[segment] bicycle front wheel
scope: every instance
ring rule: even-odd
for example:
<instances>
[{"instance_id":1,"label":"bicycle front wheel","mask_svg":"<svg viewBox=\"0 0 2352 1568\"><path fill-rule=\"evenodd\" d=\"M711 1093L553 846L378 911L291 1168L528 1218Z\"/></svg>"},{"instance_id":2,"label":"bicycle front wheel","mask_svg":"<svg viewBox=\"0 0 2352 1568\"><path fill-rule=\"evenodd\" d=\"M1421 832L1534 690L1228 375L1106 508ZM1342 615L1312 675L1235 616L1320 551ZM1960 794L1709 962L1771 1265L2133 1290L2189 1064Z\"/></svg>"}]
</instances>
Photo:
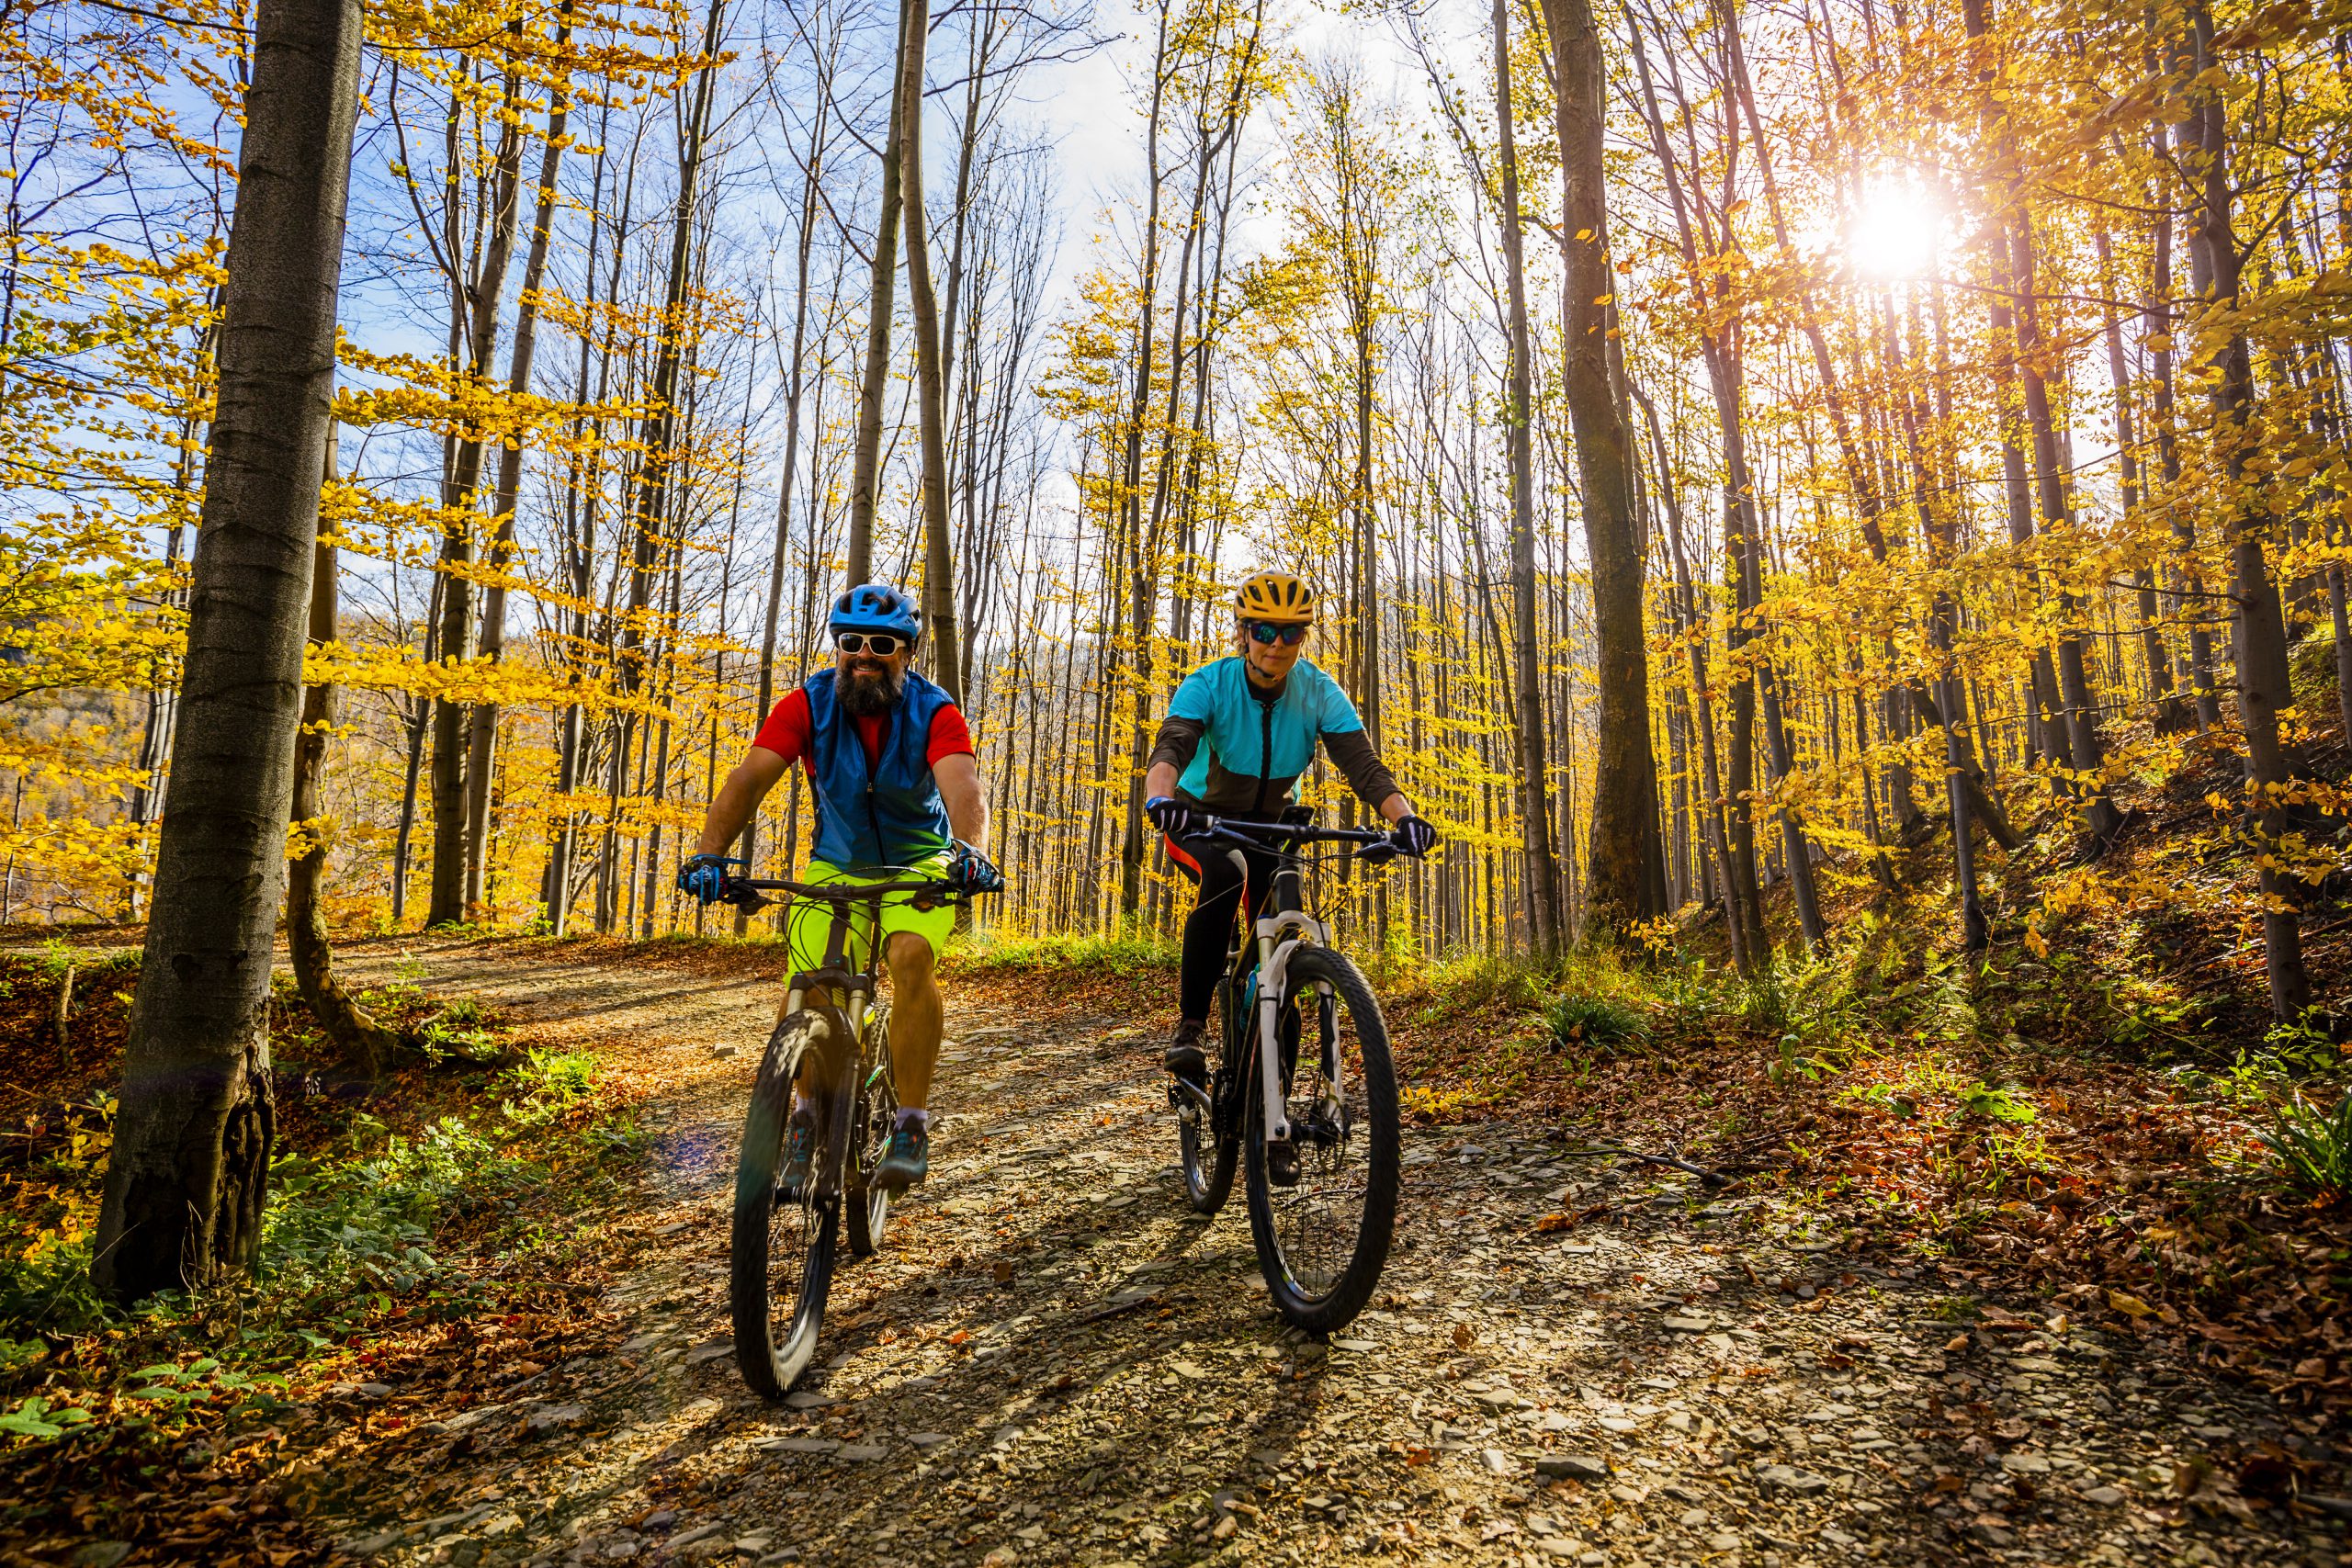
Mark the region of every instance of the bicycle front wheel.
<instances>
[{"instance_id":1,"label":"bicycle front wheel","mask_svg":"<svg viewBox=\"0 0 2352 1568\"><path fill-rule=\"evenodd\" d=\"M1293 1325L1317 1334L1333 1332L1353 1319L1373 1295L1391 1245L1398 1190L1400 1141L1395 1076L1384 1020L1367 982L1346 957L1326 949L1301 947L1290 957L1275 1042L1258 1041L1258 1049L1277 1048L1284 1111L1291 1132L1289 1151L1270 1143L1254 1051L1241 1087L1249 1107L1247 1190L1253 1240L1274 1306Z\"/></svg>"},{"instance_id":2,"label":"bicycle front wheel","mask_svg":"<svg viewBox=\"0 0 2352 1568\"><path fill-rule=\"evenodd\" d=\"M807 1061L822 1079L838 1015L802 1010L779 1021L764 1053L747 1113L739 1160L730 1253L730 1302L737 1364L748 1386L767 1399L782 1399L814 1356L837 1243L839 1202L823 1179L829 1161L820 1146L806 1179L786 1190L783 1161L794 1083ZM820 1106L820 1144L833 1119Z\"/></svg>"}]
</instances>

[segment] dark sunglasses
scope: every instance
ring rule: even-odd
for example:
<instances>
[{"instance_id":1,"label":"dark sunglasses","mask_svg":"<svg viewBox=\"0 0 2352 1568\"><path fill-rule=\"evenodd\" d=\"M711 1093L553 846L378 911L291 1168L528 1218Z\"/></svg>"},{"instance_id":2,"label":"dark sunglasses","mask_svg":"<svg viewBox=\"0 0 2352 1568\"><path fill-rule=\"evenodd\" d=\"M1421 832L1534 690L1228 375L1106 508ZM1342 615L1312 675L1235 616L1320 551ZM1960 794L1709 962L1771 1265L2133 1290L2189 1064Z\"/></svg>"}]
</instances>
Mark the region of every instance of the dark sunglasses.
<instances>
[{"instance_id":1,"label":"dark sunglasses","mask_svg":"<svg viewBox=\"0 0 2352 1568\"><path fill-rule=\"evenodd\" d=\"M895 634L843 632L835 635L835 647L842 651L850 654L870 652L877 656L888 657L898 651L904 639Z\"/></svg>"},{"instance_id":2,"label":"dark sunglasses","mask_svg":"<svg viewBox=\"0 0 2352 1568\"><path fill-rule=\"evenodd\" d=\"M1295 646L1303 641L1310 628L1305 624L1280 624L1259 620L1247 623L1249 633L1259 644L1271 646L1278 641L1286 646Z\"/></svg>"}]
</instances>

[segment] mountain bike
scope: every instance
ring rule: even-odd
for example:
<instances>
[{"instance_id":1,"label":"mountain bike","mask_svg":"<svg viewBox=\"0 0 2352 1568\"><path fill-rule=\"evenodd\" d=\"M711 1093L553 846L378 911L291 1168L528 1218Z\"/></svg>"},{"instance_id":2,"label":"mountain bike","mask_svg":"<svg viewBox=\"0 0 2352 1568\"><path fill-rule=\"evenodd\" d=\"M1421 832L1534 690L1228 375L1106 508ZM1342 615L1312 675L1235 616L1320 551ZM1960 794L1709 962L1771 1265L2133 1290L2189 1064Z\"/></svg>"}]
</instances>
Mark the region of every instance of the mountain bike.
<instances>
[{"instance_id":1,"label":"mountain bike","mask_svg":"<svg viewBox=\"0 0 2352 1568\"><path fill-rule=\"evenodd\" d=\"M1354 845L1357 865L1384 865L1399 852L1385 832L1319 828L1306 820L1261 822L1213 818L1201 834L1241 849L1271 851L1279 860L1247 933L1237 941L1216 994L1218 1058L1206 1090L1176 1077L1168 1093L1177 1114L1181 1168L1190 1205L1203 1215L1217 1213L1228 1197L1237 1165L1243 1167L1254 1247L1272 1301L1283 1316L1304 1330L1327 1334L1351 1322L1371 1298L1390 1247L1398 1190L1400 1138L1396 1080L1385 1021L1367 981L1351 961L1329 946L1328 927L1306 911L1302 872L1317 860L1305 852L1314 844Z\"/></svg>"},{"instance_id":2,"label":"mountain bike","mask_svg":"<svg viewBox=\"0 0 2352 1568\"><path fill-rule=\"evenodd\" d=\"M782 1398L812 1359L843 1228L854 1258L870 1257L881 1247L893 1194L870 1179L888 1145L898 1107L888 1042L889 1002L878 996L880 906L900 893L944 904L967 897L953 885L904 867L881 867L909 880L865 884L810 884L784 880L730 879L727 898L748 911L766 908L770 891L831 907L823 963L790 976L785 1005L761 1061L747 1112L739 1157L730 1252L730 1300L737 1364L747 1384L766 1398ZM796 1081L809 1102L816 1130L808 1179L792 1187L785 1184L785 1154ZM862 910L867 940L864 964L853 966L847 955L856 917Z\"/></svg>"}]
</instances>

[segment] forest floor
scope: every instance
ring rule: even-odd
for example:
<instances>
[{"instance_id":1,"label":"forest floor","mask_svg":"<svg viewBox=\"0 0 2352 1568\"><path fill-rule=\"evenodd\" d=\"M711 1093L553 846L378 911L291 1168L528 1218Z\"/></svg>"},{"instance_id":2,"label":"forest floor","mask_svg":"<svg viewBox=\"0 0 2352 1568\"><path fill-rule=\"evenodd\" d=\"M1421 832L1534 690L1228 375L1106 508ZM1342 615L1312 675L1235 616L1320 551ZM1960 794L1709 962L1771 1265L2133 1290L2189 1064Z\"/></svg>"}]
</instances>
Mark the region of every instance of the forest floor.
<instances>
[{"instance_id":1,"label":"forest floor","mask_svg":"<svg viewBox=\"0 0 2352 1568\"><path fill-rule=\"evenodd\" d=\"M1165 974L954 973L931 1179L894 1213L886 1252L837 1275L820 1365L780 1407L744 1391L728 1344L726 1261L734 1142L775 998L775 949L414 938L353 944L341 962L362 983L424 968L433 992L490 1000L530 1043L595 1054L650 1139L620 1198L576 1221L553 1334L501 1342L499 1322L386 1332L276 1422L265 1492L313 1551L391 1564L707 1562L1007 1564L1295 1561L1331 1555L1394 1562L1789 1568L1850 1562L2346 1563L2343 1487L2314 1422L2188 1359L2180 1341L2123 1314L2081 1318L1982 1271L1970 1288L1785 1188L1747 1181L1713 1196L1657 1166L1581 1157L1556 1114L1488 1103L1473 1124L1424 1113L1408 1131L1398 1242L1374 1308L1326 1346L1285 1330L1266 1303L1240 1203L1204 1222L1182 1204L1158 1059ZM19 1562L178 1561L167 1548L54 1544Z\"/></svg>"}]
</instances>

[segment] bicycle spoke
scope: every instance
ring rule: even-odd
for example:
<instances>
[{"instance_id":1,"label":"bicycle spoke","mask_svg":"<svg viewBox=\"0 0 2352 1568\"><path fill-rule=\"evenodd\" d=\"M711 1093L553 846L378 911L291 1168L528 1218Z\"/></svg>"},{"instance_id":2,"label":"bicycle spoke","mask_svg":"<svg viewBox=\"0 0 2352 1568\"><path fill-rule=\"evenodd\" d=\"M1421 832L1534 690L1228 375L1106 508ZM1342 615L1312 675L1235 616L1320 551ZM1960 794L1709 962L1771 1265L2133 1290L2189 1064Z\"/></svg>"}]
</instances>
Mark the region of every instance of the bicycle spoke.
<instances>
[{"instance_id":1,"label":"bicycle spoke","mask_svg":"<svg viewBox=\"0 0 2352 1568\"><path fill-rule=\"evenodd\" d=\"M1361 1050L1345 1010L1325 1005L1322 998L1311 993L1290 1000L1285 1009L1299 1030L1298 1065L1284 1103L1296 1150L1298 1179L1294 1187L1274 1190L1274 1206L1283 1260L1304 1295L1327 1295L1354 1258L1368 1189L1365 1151L1353 1131L1363 1122L1368 1110L1362 1098ZM1337 1066L1336 1081L1325 1069Z\"/></svg>"},{"instance_id":2,"label":"bicycle spoke","mask_svg":"<svg viewBox=\"0 0 2352 1568\"><path fill-rule=\"evenodd\" d=\"M779 1192L770 1213L768 1266L772 1343L782 1347L792 1339L796 1320L805 1308L804 1282L820 1228L819 1209L812 1190L788 1195Z\"/></svg>"},{"instance_id":3,"label":"bicycle spoke","mask_svg":"<svg viewBox=\"0 0 2352 1568\"><path fill-rule=\"evenodd\" d=\"M788 1390L813 1353L830 1280L839 1204L821 1181L825 1162L820 1141L806 1180L788 1177L786 1161L793 1089L816 1019L797 1013L779 1023L763 1058L749 1107L739 1157L729 1264L730 1306L738 1366L752 1390L775 1399ZM819 1126L831 1128L831 1119L819 1111Z\"/></svg>"}]
</instances>

